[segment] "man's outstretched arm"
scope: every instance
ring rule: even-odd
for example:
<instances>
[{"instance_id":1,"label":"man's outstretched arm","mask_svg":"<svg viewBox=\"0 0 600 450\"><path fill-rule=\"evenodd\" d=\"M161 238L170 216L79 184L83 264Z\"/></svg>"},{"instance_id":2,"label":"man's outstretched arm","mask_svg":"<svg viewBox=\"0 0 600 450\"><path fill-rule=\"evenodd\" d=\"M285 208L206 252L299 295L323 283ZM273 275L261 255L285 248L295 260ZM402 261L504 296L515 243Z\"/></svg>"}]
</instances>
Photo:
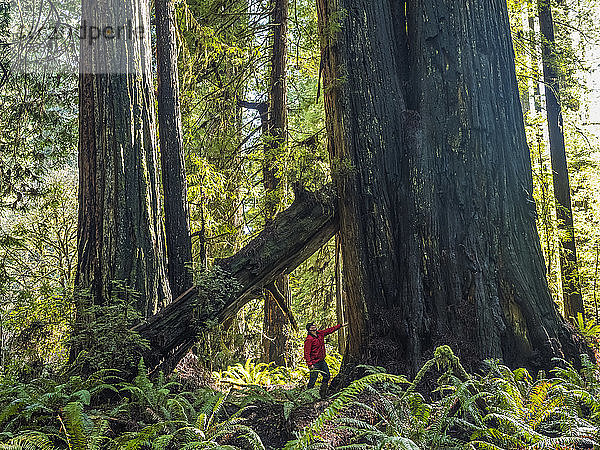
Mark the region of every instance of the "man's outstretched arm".
<instances>
[{"instance_id":1,"label":"man's outstretched arm","mask_svg":"<svg viewBox=\"0 0 600 450\"><path fill-rule=\"evenodd\" d=\"M342 327L347 325L347 323L343 323L345 324L339 324L333 327L322 330L321 331L325 336L334 332L338 330Z\"/></svg>"}]
</instances>

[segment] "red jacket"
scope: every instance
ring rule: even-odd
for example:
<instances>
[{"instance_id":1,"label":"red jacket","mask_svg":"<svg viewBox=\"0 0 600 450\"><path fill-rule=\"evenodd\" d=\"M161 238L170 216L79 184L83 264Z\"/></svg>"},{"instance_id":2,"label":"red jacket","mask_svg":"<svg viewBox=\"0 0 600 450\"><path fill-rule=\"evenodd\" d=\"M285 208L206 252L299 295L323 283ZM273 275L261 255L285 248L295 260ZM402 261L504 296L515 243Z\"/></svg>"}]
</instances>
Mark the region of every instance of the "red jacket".
<instances>
[{"instance_id":1,"label":"red jacket","mask_svg":"<svg viewBox=\"0 0 600 450\"><path fill-rule=\"evenodd\" d=\"M320 361L324 360L325 356L325 346L324 337L340 329L342 325L338 324L336 326L322 330L317 330L317 336L315 337L309 333L305 340L304 347L304 357L309 367Z\"/></svg>"}]
</instances>

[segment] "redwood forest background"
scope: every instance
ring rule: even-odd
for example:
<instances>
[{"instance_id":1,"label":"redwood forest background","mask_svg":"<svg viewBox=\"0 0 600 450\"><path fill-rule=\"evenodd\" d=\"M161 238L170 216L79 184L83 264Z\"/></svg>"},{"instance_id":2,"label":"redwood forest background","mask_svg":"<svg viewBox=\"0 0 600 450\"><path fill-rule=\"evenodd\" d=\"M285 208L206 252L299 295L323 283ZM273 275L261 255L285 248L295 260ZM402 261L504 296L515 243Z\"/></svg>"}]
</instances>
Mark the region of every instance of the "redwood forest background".
<instances>
[{"instance_id":1,"label":"redwood forest background","mask_svg":"<svg viewBox=\"0 0 600 450\"><path fill-rule=\"evenodd\" d=\"M84 1L61 5L30 0L0 5L0 448L319 448L357 445L361 448L593 448L600 442L600 379L596 363L600 325L598 271L600 248L599 4L590 1L278 0ZM23 28L81 20L89 24L120 16L117 10L149 32L141 38L103 46L70 36L32 52L43 59L19 66L31 53L32 34L23 37ZM302 349L308 321L324 327L346 322L350 325L330 337L327 360L335 377L327 397L305 387L308 380Z\"/></svg>"}]
</instances>

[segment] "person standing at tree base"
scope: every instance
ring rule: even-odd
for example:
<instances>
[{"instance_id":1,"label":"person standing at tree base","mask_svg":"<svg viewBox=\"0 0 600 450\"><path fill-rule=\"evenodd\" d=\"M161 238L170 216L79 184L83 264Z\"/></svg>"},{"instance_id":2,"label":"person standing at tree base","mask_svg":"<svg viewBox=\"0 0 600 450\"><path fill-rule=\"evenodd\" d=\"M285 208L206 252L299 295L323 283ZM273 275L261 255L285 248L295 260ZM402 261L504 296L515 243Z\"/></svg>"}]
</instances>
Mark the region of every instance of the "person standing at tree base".
<instances>
[{"instance_id":1,"label":"person standing at tree base","mask_svg":"<svg viewBox=\"0 0 600 450\"><path fill-rule=\"evenodd\" d=\"M304 345L304 356L310 371L310 376L308 386L309 389L313 388L320 373L322 376L322 382L320 390L321 399L326 396L330 375L328 366L325 360L325 336L331 334L347 324L339 324L333 327L321 330L317 330L317 326L313 322L309 322L306 326L308 333Z\"/></svg>"}]
</instances>

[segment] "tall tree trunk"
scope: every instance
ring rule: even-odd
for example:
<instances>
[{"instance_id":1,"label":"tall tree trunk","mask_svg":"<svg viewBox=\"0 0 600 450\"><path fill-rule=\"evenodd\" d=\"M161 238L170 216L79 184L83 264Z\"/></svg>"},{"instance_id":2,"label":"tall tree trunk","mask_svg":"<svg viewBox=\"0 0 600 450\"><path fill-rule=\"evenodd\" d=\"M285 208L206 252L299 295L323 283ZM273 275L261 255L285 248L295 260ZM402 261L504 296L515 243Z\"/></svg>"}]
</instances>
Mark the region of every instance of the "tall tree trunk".
<instances>
[{"instance_id":1,"label":"tall tree trunk","mask_svg":"<svg viewBox=\"0 0 600 450\"><path fill-rule=\"evenodd\" d=\"M527 48L527 39L529 39L529 13L528 4L526 3L519 5L520 21L520 28L517 32L517 38L523 41L524 48ZM533 81L531 76L518 81L523 84L519 85L522 110L524 115L531 111L532 100L531 95L532 93L530 87ZM525 60L525 64L528 68L533 65L528 63L535 58L533 54L528 55L525 49L522 56Z\"/></svg>"},{"instance_id":2,"label":"tall tree trunk","mask_svg":"<svg viewBox=\"0 0 600 450\"><path fill-rule=\"evenodd\" d=\"M537 204L538 216L538 229L542 243L542 251L547 259L546 271L552 297L555 299L555 288L561 284L556 278L554 267L555 263L555 254L554 250L555 244L555 223L551 210L554 206L554 202L549 193L548 174L546 165L544 137L547 129L545 125L536 119L542 110L541 94L540 87L544 83L541 79L542 75L541 44L539 37L539 24L537 20L537 4L529 1L525 7L527 12L527 22L524 26L526 39L530 44L526 47L529 51L529 68L533 76L528 79L529 102L529 110L534 118L534 124L536 131L535 141L531 150L533 166L534 184L540 191L540 200Z\"/></svg>"},{"instance_id":3,"label":"tall tree trunk","mask_svg":"<svg viewBox=\"0 0 600 450\"><path fill-rule=\"evenodd\" d=\"M265 138L265 149L263 173L263 182L266 196L265 219L266 227L270 224L277 211L280 200L278 193L281 187L275 164L278 155L287 142L287 85L286 76L287 42L288 0L274 0L272 6L271 21L273 32L273 39L271 51L271 69L269 87L269 99L268 130ZM278 365L287 365L286 357L289 352L287 346L289 331L288 321L284 313L269 291L265 291L263 330L263 360L267 362L273 361ZM291 292L287 275L283 275L277 280L276 285L284 296L287 308L291 308Z\"/></svg>"},{"instance_id":4,"label":"tall tree trunk","mask_svg":"<svg viewBox=\"0 0 600 450\"><path fill-rule=\"evenodd\" d=\"M559 251L563 294L564 316L569 320L576 318L578 313L585 315L580 285L577 260L575 235L574 231L569 178L567 165L561 108L558 99L560 95L559 79L556 67L557 63L552 14L550 0L538 0L538 9L542 42L542 56L545 90L546 105L553 183L559 234L560 247Z\"/></svg>"},{"instance_id":5,"label":"tall tree trunk","mask_svg":"<svg viewBox=\"0 0 600 450\"><path fill-rule=\"evenodd\" d=\"M81 39L81 45L79 92L80 114L79 125L79 189L78 264L75 284L79 290L89 290L94 304L109 304L115 282L136 291L136 308L142 316L150 316L169 301L171 296L165 270L164 237L160 214L161 209L157 180L158 176L150 38L150 18L148 1L136 0L119 1L113 0L82 0L82 24L90 34L92 27L112 26L112 38Z\"/></svg>"},{"instance_id":6,"label":"tall tree trunk","mask_svg":"<svg viewBox=\"0 0 600 450\"><path fill-rule=\"evenodd\" d=\"M342 273L341 246L341 238L338 232L335 237L335 264L334 268L336 308L336 318L338 323L341 324L346 323L346 320L344 306L344 293ZM346 343L347 329L344 327L338 331L338 350L341 355L344 355L346 347Z\"/></svg>"},{"instance_id":7,"label":"tall tree trunk","mask_svg":"<svg viewBox=\"0 0 600 450\"><path fill-rule=\"evenodd\" d=\"M539 66L539 61L537 57L539 51L537 41L535 34L536 23L535 20L535 5L531 5L529 4L527 8L528 14L528 31L527 38L530 42L530 48L532 67L533 73L538 74ZM541 111L541 103L540 82L536 76L531 81L532 84L531 88L533 97L532 108L534 113Z\"/></svg>"},{"instance_id":8,"label":"tall tree trunk","mask_svg":"<svg viewBox=\"0 0 600 450\"><path fill-rule=\"evenodd\" d=\"M161 158L161 168L164 198L166 246L167 250L167 272L173 297L177 297L192 286L193 280L192 272L189 266L192 261L192 249L189 220L189 209L187 201L187 185L184 162L181 114L179 96L179 84L177 64L177 47L175 31L175 8L172 0L157 0L155 4L156 18L157 61L158 79L158 117Z\"/></svg>"},{"instance_id":9,"label":"tall tree trunk","mask_svg":"<svg viewBox=\"0 0 600 450\"><path fill-rule=\"evenodd\" d=\"M576 357L582 348L556 310L549 295L535 222L530 159L525 137L517 86L506 3L499 0L318 0L318 13L322 44L325 102L331 158L338 168L336 173L350 329L345 362L367 362L399 371L415 371L437 344L450 344L468 366L476 367L483 358L500 358L509 365L546 366L552 356Z\"/></svg>"}]
</instances>

